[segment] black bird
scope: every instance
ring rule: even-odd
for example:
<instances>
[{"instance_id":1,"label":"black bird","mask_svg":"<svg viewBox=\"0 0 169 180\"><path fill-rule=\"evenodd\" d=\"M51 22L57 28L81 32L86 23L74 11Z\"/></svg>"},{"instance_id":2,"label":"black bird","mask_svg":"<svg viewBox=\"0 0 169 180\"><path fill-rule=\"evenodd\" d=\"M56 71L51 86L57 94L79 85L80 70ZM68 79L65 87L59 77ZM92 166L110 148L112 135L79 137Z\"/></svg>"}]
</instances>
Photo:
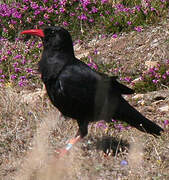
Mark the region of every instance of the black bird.
<instances>
[{"instance_id":1,"label":"black bird","mask_svg":"<svg viewBox=\"0 0 169 180\"><path fill-rule=\"evenodd\" d=\"M41 59L39 63L39 70L42 76L42 80L45 84L48 95L51 101L59 110L64 115L76 119L79 127L79 129L74 139L70 140L64 151L62 153L68 150L80 139L87 135L89 122L103 120L110 122L112 118L126 122L130 125L142 131L155 135L160 135L163 129L142 115L127 102L122 96L122 94L134 94L133 90L121 84L117 81L117 77L109 77L108 75L97 72L75 57L74 52L72 38L68 31L61 27L48 27L44 29L33 29L24 31L20 34L29 34L41 37L44 47Z\"/></svg>"}]
</instances>

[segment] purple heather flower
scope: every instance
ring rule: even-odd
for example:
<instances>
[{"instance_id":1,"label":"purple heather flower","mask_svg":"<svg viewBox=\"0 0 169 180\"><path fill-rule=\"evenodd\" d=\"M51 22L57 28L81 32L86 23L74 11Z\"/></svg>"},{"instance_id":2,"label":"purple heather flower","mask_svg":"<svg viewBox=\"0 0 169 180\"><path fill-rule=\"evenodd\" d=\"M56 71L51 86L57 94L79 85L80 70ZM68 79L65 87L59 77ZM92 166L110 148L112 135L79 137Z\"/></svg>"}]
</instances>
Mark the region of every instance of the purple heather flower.
<instances>
[{"instance_id":1,"label":"purple heather flower","mask_svg":"<svg viewBox=\"0 0 169 180\"><path fill-rule=\"evenodd\" d=\"M15 38L15 41L19 41L20 39L19 38Z\"/></svg>"},{"instance_id":2,"label":"purple heather flower","mask_svg":"<svg viewBox=\"0 0 169 180\"><path fill-rule=\"evenodd\" d=\"M142 31L142 27L138 26L133 28L135 29L134 30L138 31L136 32L141 32Z\"/></svg>"},{"instance_id":3,"label":"purple heather flower","mask_svg":"<svg viewBox=\"0 0 169 180\"><path fill-rule=\"evenodd\" d=\"M18 66L20 64L17 62L16 61L13 65L14 68Z\"/></svg>"},{"instance_id":4,"label":"purple heather flower","mask_svg":"<svg viewBox=\"0 0 169 180\"><path fill-rule=\"evenodd\" d=\"M45 13L44 15L44 19L49 19L49 15Z\"/></svg>"},{"instance_id":5,"label":"purple heather flower","mask_svg":"<svg viewBox=\"0 0 169 180\"><path fill-rule=\"evenodd\" d=\"M44 24L44 22L40 21L38 21L38 23L40 26Z\"/></svg>"},{"instance_id":6,"label":"purple heather flower","mask_svg":"<svg viewBox=\"0 0 169 180\"><path fill-rule=\"evenodd\" d=\"M5 28L3 28L3 32L5 32L5 33L9 31Z\"/></svg>"},{"instance_id":7,"label":"purple heather flower","mask_svg":"<svg viewBox=\"0 0 169 180\"><path fill-rule=\"evenodd\" d=\"M111 18L110 21L112 22L114 19L115 18Z\"/></svg>"},{"instance_id":8,"label":"purple heather flower","mask_svg":"<svg viewBox=\"0 0 169 180\"><path fill-rule=\"evenodd\" d=\"M59 14L60 13L56 10L55 12L57 16Z\"/></svg>"},{"instance_id":9,"label":"purple heather flower","mask_svg":"<svg viewBox=\"0 0 169 180\"><path fill-rule=\"evenodd\" d=\"M127 82L131 82L132 79L130 77L126 77L123 79Z\"/></svg>"},{"instance_id":10,"label":"purple heather flower","mask_svg":"<svg viewBox=\"0 0 169 180\"><path fill-rule=\"evenodd\" d=\"M149 71L150 73L155 74L155 72L154 68L155 67L149 69Z\"/></svg>"},{"instance_id":11,"label":"purple heather flower","mask_svg":"<svg viewBox=\"0 0 169 180\"><path fill-rule=\"evenodd\" d=\"M3 55L5 56L2 56L1 60L0 58L0 63L2 61L6 61L7 60L7 56Z\"/></svg>"},{"instance_id":12,"label":"purple heather flower","mask_svg":"<svg viewBox=\"0 0 169 180\"><path fill-rule=\"evenodd\" d=\"M4 82L4 79L0 79L0 82Z\"/></svg>"},{"instance_id":13,"label":"purple heather flower","mask_svg":"<svg viewBox=\"0 0 169 180\"><path fill-rule=\"evenodd\" d=\"M98 52L98 50L96 48L94 51L95 56Z\"/></svg>"},{"instance_id":14,"label":"purple heather flower","mask_svg":"<svg viewBox=\"0 0 169 180\"><path fill-rule=\"evenodd\" d=\"M17 78L17 76L16 75L12 75L9 77L13 80Z\"/></svg>"},{"instance_id":15,"label":"purple heather flower","mask_svg":"<svg viewBox=\"0 0 169 180\"><path fill-rule=\"evenodd\" d=\"M15 68L15 72L18 73L16 72L20 72L21 68Z\"/></svg>"},{"instance_id":16,"label":"purple heather flower","mask_svg":"<svg viewBox=\"0 0 169 180\"><path fill-rule=\"evenodd\" d=\"M112 122L118 122L116 120L112 119Z\"/></svg>"},{"instance_id":17,"label":"purple heather flower","mask_svg":"<svg viewBox=\"0 0 169 180\"><path fill-rule=\"evenodd\" d=\"M150 9L151 11L155 11L155 8L151 7Z\"/></svg>"},{"instance_id":18,"label":"purple heather flower","mask_svg":"<svg viewBox=\"0 0 169 180\"><path fill-rule=\"evenodd\" d=\"M83 8L87 8L85 7L91 3L90 0L80 0L80 1L82 4Z\"/></svg>"},{"instance_id":19,"label":"purple heather flower","mask_svg":"<svg viewBox=\"0 0 169 180\"><path fill-rule=\"evenodd\" d=\"M23 66L26 62L26 59L25 58L21 61L21 62Z\"/></svg>"},{"instance_id":20,"label":"purple heather flower","mask_svg":"<svg viewBox=\"0 0 169 180\"><path fill-rule=\"evenodd\" d=\"M36 2L31 2L31 8L34 9L38 9L39 6L38 5Z\"/></svg>"},{"instance_id":21,"label":"purple heather flower","mask_svg":"<svg viewBox=\"0 0 169 180\"><path fill-rule=\"evenodd\" d=\"M11 24L17 24L17 21L11 20L11 22L10 20Z\"/></svg>"},{"instance_id":22,"label":"purple heather flower","mask_svg":"<svg viewBox=\"0 0 169 180\"><path fill-rule=\"evenodd\" d=\"M130 25L133 23L131 21L127 21L127 24Z\"/></svg>"},{"instance_id":23,"label":"purple heather flower","mask_svg":"<svg viewBox=\"0 0 169 180\"><path fill-rule=\"evenodd\" d=\"M78 19L85 20L87 20L87 16L84 14L80 15L82 16L78 16Z\"/></svg>"},{"instance_id":24,"label":"purple heather flower","mask_svg":"<svg viewBox=\"0 0 169 180\"><path fill-rule=\"evenodd\" d=\"M108 16L110 13L110 11L105 11L105 12Z\"/></svg>"},{"instance_id":25,"label":"purple heather flower","mask_svg":"<svg viewBox=\"0 0 169 180\"><path fill-rule=\"evenodd\" d=\"M8 55L12 55L12 51L8 50L7 53Z\"/></svg>"},{"instance_id":26,"label":"purple heather flower","mask_svg":"<svg viewBox=\"0 0 169 180\"><path fill-rule=\"evenodd\" d=\"M27 68L26 71L27 73L31 73L33 70L31 68Z\"/></svg>"},{"instance_id":27,"label":"purple heather flower","mask_svg":"<svg viewBox=\"0 0 169 180\"><path fill-rule=\"evenodd\" d=\"M21 19L22 15L17 11L12 14L12 15L14 18Z\"/></svg>"},{"instance_id":28,"label":"purple heather flower","mask_svg":"<svg viewBox=\"0 0 169 180\"><path fill-rule=\"evenodd\" d=\"M108 0L101 0L101 2L102 4L107 3L108 3Z\"/></svg>"},{"instance_id":29,"label":"purple heather flower","mask_svg":"<svg viewBox=\"0 0 169 180\"><path fill-rule=\"evenodd\" d=\"M93 13L97 13L98 11L99 10L95 7L92 7L91 13L92 12Z\"/></svg>"},{"instance_id":30,"label":"purple heather flower","mask_svg":"<svg viewBox=\"0 0 169 180\"><path fill-rule=\"evenodd\" d=\"M164 79L168 78L167 77L166 74L163 74L162 77Z\"/></svg>"},{"instance_id":31,"label":"purple heather flower","mask_svg":"<svg viewBox=\"0 0 169 180\"><path fill-rule=\"evenodd\" d=\"M71 12L70 15L71 16L75 16L75 13Z\"/></svg>"},{"instance_id":32,"label":"purple heather flower","mask_svg":"<svg viewBox=\"0 0 169 180\"><path fill-rule=\"evenodd\" d=\"M40 6L39 9L41 12L45 10L46 9L42 6Z\"/></svg>"},{"instance_id":33,"label":"purple heather flower","mask_svg":"<svg viewBox=\"0 0 169 180\"><path fill-rule=\"evenodd\" d=\"M91 61L91 62L87 64L89 66L97 70L98 68L96 64L97 63L95 63Z\"/></svg>"},{"instance_id":34,"label":"purple heather flower","mask_svg":"<svg viewBox=\"0 0 169 180\"><path fill-rule=\"evenodd\" d=\"M104 129L108 128L107 127L107 126L104 121L99 121L96 125L96 127L100 128L101 127Z\"/></svg>"},{"instance_id":35,"label":"purple heather flower","mask_svg":"<svg viewBox=\"0 0 169 180\"><path fill-rule=\"evenodd\" d=\"M147 9L143 11L146 16L148 14L148 10Z\"/></svg>"},{"instance_id":36,"label":"purple heather flower","mask_svg":"<svg viewBox=\"0 0 169 180\"><path fill-rule=\"evenodd\" d=\"M137 6L134 7L138 10L136 11L140 11L141 7L137 5Z\"/></svg>"},{"instance_id":37,"label":"purple heather flower","mask_svg":"<svg viewBox=\"0 0 169 180\"><path fill-rule=\"evenodd\" d=\"M128 8L123 8L123 12L129 12L130 9Z\"/></svg>"},{"instance_id":38,"label":"purple heather flower","mask_svg":"<svg viewBox=\"0 0 169 180\"><path fill-rule=\"evenodd\" d=\"M151 81L155 84L157 84L159 80L155 79L154 79Z\"/></svg>"},{"instance_id":39,"label":"purple heather flower","mask_svg":"<svg viewBox=\"0 0 169 180\"><path fill-rule=\"evenodd\" d=\"M156 74L155 73L155 78L159 79L161 76L162 75Z\"/></svg>"},{"instance_id":40,"label":"purple heather flower","mask_svg":"<svg viewBox=\"0 0 169 180\"><path fill-rule=\"evenodd\" d=\"M24 76L20 76L20 80L26 80L26 77Z\"/></svg>"},{"instance_id":41,"label":"purple heather flower","mask_svg":"<svg viewBox=\"0 0 169 180\"><path fill-rule=\"evenodd\" d=\"M59 5L64 6L66 5L66 1L68 0L61 0L59 3Z\"/></svg>"},{"instance_id":42,"label":"purple heather flower","mask_svg":"<svg viewBox=\"0 0 169 180\"><path fill-rule=\"evenodd\" d=\"M120 130L120 131L125 129L123 125L121 124L114 124L114 126L115 128Z\"/></svg>"},{"instance_id":43,"label":"purple heather flower","mask_svg":"<svg viewBox=\"0 0 169 180\"><path fill-rule=\"evenodd\" d=\"M94 22L94 19L89 19L89 22L92 23Z\"/></svg>"},{"instance_id":44,"label":"purple heather flower","mask_svg":"<svg viewBox=\"0 0 169 180\"><path fill-rule=\"evenodd\" d=\"M16 60L17 59L21 59L22 57L23 56L19 54L15 56L14 59Z\"/></svg>"},{"instance_id":45,"label":"purple heather flower","mask_svg":"<svg viewBox=\"0 0 169 180\"><path fill-rule=\"evenodd\" d=\"M0 76L0 77L4 79L6 76L4 74Z\"/></svg>"},{"instance_id":46,"label":"purple heather flower","mask_svg":"<svg viewBox=\"0 0 169 180\"><path fill-rule=\"evenodd\" d=\"M55 10L52 8L48 8L47 11L49 13L51 13Z\"/></svg>"},{"instance_id":47,"label":"purple heather flower","mask_svg":"<svg viewBox=\"0 0 169 180\"><path fill-rule=\"evenodd\" d=\"M169 120L164 120L164 126L167 126L169 124Z\"/></svg>"},{"instance_id":48,"label":"purple heather flower","mask_svg":"<svg viewBox=\"0 0 169 180\"><path fill-rule=\"evenodd\" d=\"M31 44L31 46L34 46L35 45L35 41L32 41Z\"/></svg>"},{"instance_id":49,"label":"purple heather flower","mask_svg":"<svg viewBox=\"0 0 169 180\"><path fill-rule=\"evenodd\" d=\"M65 12L65 9L63 8L59 8L60 12L63 13Z\"/></svg>"},{"instance_id":50,"label":"purple heather flower","mask_svg":"<svg viewBox=\"0 0 169 180\"><path fill-rule=\"evenodd\" d=\"M63 23L64 26L68 26L69 25L65 20Z\"/></svg>"},{"instance_id":51,"label":"purple heather flower","mask_svg":"<svg viewBox=\"0 0 169 180\"><path fill-rule=\"evenodd\" d=\"M117 38L117 34L113 34L112 36L113 38Z\"/></svg>"},{"instance_id":52,"label":"purple heather flower","mask_svg":"<svg viewBox=\"0 0 169 180\"><path fill-rule=\"evenodd\" d=\"M4 73L3 72L2 68L1 70L0 68L0 74Z\"/></svg>"},{"instance_id":53,"label":"purple heather flower","mask_svg":"<svg viewBox=\"0 0 169 180\"><path fill-rule=\"evenodd\" d=\"M40 14L40 10L35 10L34 15L36 15Z\"/></svg>"},{"instance_id":54,"label":"purple heather flower","mask_svg":"<svg viewBox=\"0 0 169 180\"><path fill-rule=\"evenodd\" d=\"M25 5L23 7L24 12L25 11L29 8L29 7Z\"/></svg>"},{"instance_id":55,"label":"purple heather flower","mask_svg":"<svg viewBox=\"0 0 169 180\"><path fill-rule=\"evenodd\" d=\"M27 83L26 82L21 80L21 81L18 82L19 86L22 87L26 85Z\"/></svg>"},{"instance_id":56,"label":"purple heather flower","mask_svg":"<svg viewBox=\"0 0 169 180\"><path fill-rule=\"evenodd\" d=\"M119 11L123 11L124 5L122 4L116 4L116 6L115 6Z\"/></svg>"},{"instance_id":57,"label":"purple heather flower","mask_svg":"<svg viewBox=\"0 0 169 180\"><path fill-rule=\"evenodd\" d=\"M44 45L41 43L40 43L38 44L38 48L40 48Z\"/></svg>"}]
</instances>

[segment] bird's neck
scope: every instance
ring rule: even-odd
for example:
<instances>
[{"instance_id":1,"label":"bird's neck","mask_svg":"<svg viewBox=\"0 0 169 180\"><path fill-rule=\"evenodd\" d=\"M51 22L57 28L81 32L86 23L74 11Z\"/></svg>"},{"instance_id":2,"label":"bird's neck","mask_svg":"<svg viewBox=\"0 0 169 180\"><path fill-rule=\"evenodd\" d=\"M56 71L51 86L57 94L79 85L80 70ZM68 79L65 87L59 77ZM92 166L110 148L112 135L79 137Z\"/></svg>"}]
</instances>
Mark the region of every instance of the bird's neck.
<instances>
[{"instance_id":1,"label":"bird's neck","mask_svg":"<svg viewBox=\"0 0 169 180\"><path fill-rule=\"evenodd\" d=\"M52 53L46 52L44 51L42 55L42 57L39 63L39 70L42 75L43 82L44 81L46 81L50 79L57 78L60 73L64 67L68 64L70 64L74 62L75 61L74 52L73 54L69 53L56 53L58 52Z\"/></svg>"}]
</instances>

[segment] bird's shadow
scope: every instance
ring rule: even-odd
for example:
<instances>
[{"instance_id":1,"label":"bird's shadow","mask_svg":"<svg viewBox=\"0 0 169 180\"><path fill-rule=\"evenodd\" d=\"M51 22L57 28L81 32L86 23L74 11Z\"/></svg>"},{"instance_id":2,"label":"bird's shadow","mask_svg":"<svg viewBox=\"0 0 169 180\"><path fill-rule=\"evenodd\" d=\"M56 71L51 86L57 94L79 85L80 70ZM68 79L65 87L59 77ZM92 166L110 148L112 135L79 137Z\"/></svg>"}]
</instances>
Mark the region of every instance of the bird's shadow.
<instances>
[{"instance_id":1,"label":"bird's shadow","mask_svg":"<svg viewBox=\"0 0 169 180\"><path fill-rule=\"evenodd\" d=\"M86 148L89 150L94 149L102 151L106 154L110 154L108 153L112 152L114 156L115 155L119 153L120 152L128 151L128 150L130 146L128 142L126 141L128 140L123 140L119 138L115 138L110 136L105 136L101 138L95 138L93 141L93 137L90 144L89 145L88 143Z\"/></svg>"}]
</instances>

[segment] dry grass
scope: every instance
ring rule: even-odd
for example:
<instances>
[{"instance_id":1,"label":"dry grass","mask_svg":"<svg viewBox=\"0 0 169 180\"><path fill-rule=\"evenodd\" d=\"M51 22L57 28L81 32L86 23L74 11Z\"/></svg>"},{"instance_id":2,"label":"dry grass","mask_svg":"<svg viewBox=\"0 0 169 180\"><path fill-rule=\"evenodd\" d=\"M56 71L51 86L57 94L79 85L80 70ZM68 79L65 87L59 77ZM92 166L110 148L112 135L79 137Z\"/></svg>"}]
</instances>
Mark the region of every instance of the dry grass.
<instances>
[{"instance_id":1,"label":"dry grass","mask_svg":"<svg viewBox=\"0 0 169 180\"><path fill-rule=\"evenodd\" d=\"M0 135L0 179L5 180L38 180L83 179L81 180L110 179L169 179L169 153L168 134L164 133L162 137L156 139L150 135L144 134L134 129L120 132L111 128L106 133L101 129L96 128L95 124L89 125L89 135L80 143L74 147L68 155L61 159L58 159L55 149L62 147L66 144L67 140L74 136L78 127L73 120L65 120L53 106L50 106L50 102L46 99L44 104L40 96L37 96L36 101L25 104L22 100L23 96L8 88L0 91L1 120ZM121 160L126 160L129 165L121 165ZM109 156L104 155L103 151L109 152Z\"/></svg>"}]
</instances>

